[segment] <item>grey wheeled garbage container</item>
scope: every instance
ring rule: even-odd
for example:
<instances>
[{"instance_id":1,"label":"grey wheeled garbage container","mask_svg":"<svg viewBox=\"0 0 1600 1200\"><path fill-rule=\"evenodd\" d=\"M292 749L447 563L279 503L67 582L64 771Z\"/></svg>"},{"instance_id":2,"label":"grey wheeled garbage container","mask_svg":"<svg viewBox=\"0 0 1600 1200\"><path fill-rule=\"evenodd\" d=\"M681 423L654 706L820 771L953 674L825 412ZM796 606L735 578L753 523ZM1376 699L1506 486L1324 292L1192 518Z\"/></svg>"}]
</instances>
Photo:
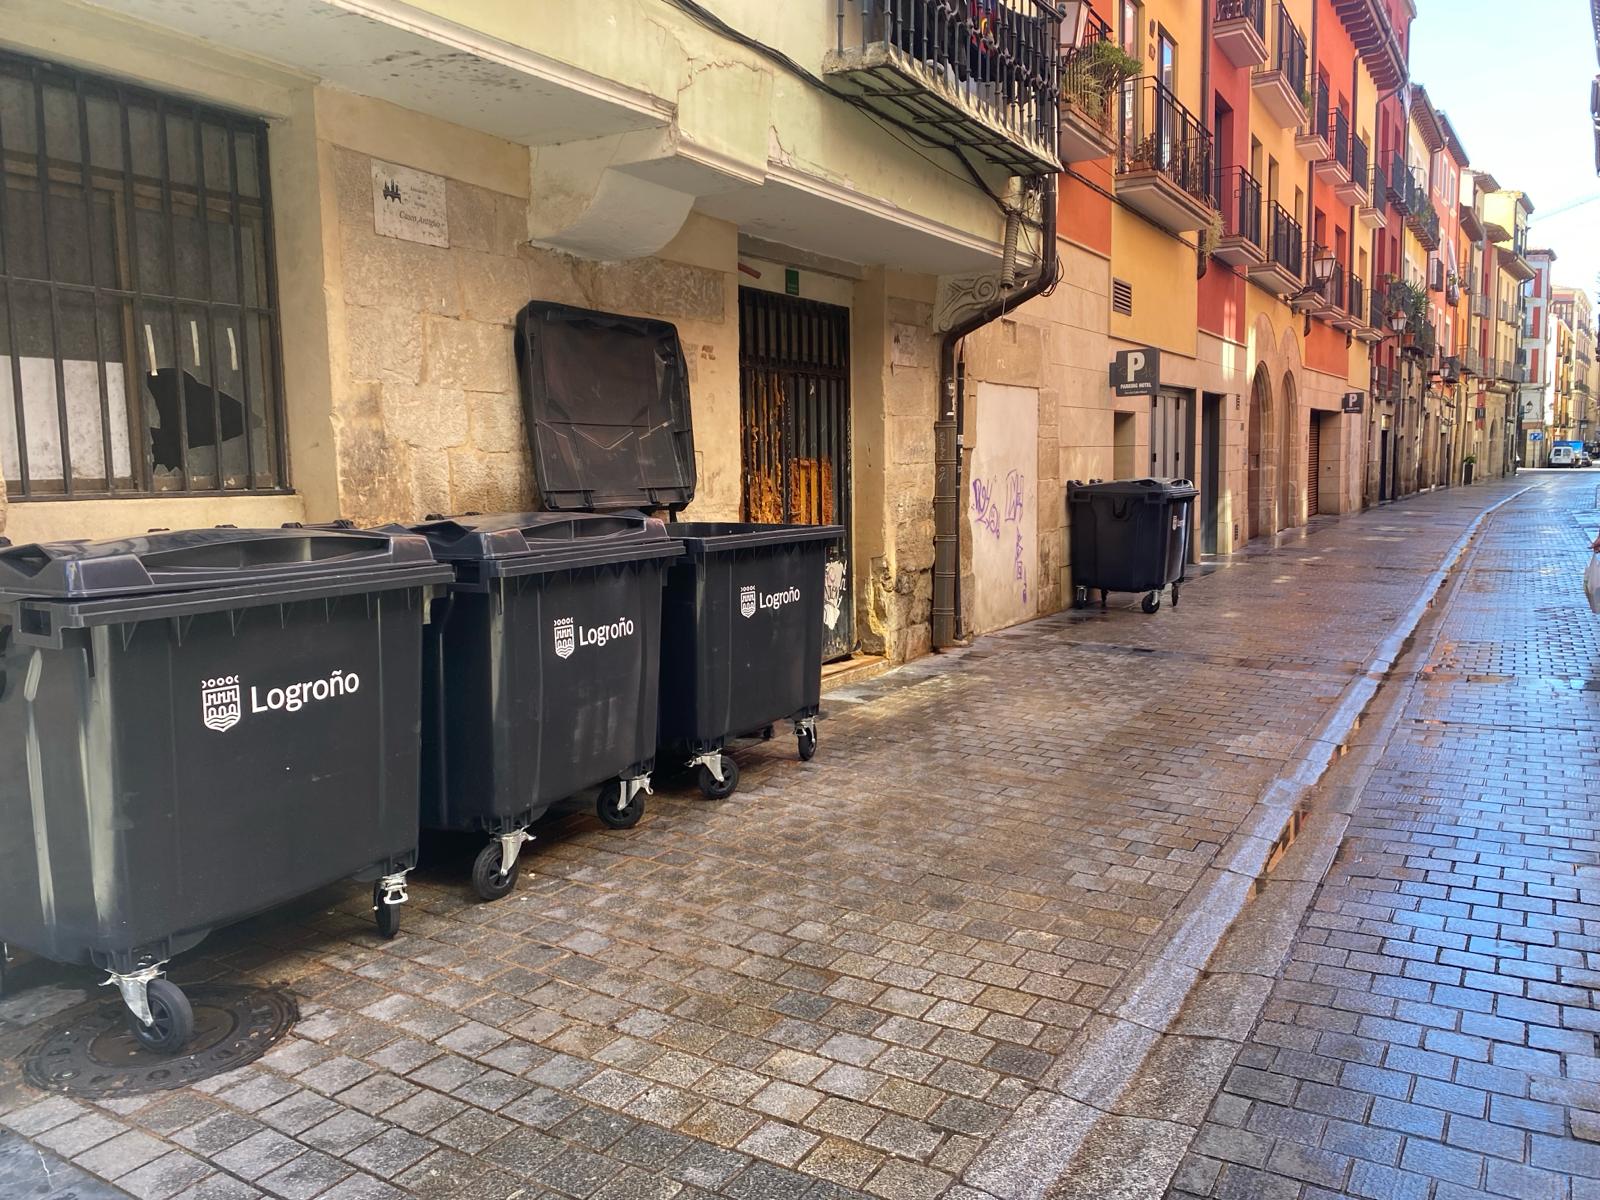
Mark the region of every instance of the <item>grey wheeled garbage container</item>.
<instances>
[{"instance_id":1,"label":"grey wheeled garbage container","mask_svg":"<svg viewBox=\"0 0 1600 1200\"><path fill-rule=\"evenodd\" d=\"M1068 515L1071 531L1071 570L1077 608L1087 603L1089 589L1100 589L1102 608L1110 591L1147 593L1142 607L1148 614L1159 610L1161 590L1171 585L1172 605L1176 606L1185 576L1190 540L1190 517L1197 490L1189 479L1148 479L1068 484Z\"/></svg>"},{"instance_id":2,"label":"grey wheeled garbage container","mask_svg":"<svg viewBox=\"0 0 1600 1200\"><path fill-rule=\"evenodd\" d=\"M421 637L427 592L451 577L419 536L308 530L207 529L101 542L62 542L0 548L0 884L0 937L52 960L102 967L128 1004L136 1038L151 1049L175 1053L193 1033L193 1016L181 991L161 976L164 964L220 927L347 877L375 880L374 907L380 931L392 937L417 847Z\"/></svg>"},{"instance_id":3,"label":"grey wheeled garbage container","mask_svg":"<svg viewBox=\"0 0 1600 1200\"><path fill-rule=\"evenodd\" d=\"M846 536L838 525L672 522L666 534L683 540L684 552L668 573L663 617L660 732L664 754L696 770L707 797L725 797L737 787L738 767L723 751L731 738L770 729L778 721L793 720L802 759L816 750L825 605L836 602L844 581L843 562L828 564L828 550ZM522 396L536 479L545 508L567 511L642 509L681 513L695 498L697 475L687 364L675 325L537 301L518 314L516 342Z\"/></svg>"},{"instance_id":4,"label":"grey wheeled garbage container","mask_svg":"<svg viewBox=\"0 0 1600 1200\"><path fill-rule=\"evenodd\" d=\"M629 828L641 818L656 747L656 708L663 574L682 548L659 520L633 513L606 515L544 512L438 519L414 528L456 572L456 580L436 604L425 641L422 821L425 828L484 833L490 838L473 867L473 886L485 901L510 893L529 826L557 801L598 786L597 814L611 828Z\"/></svg>"},{"instance_id":5,"label":"grey wheeled garbage container","mask_svg":"<svg viewBox=\"0 0 1600 1200\"><path fill-rule=\"evenodd\" d=\"M845 532L838 526L689 523L669 525L671 534L683 540L684 554L667 575L662 646L660 739L665 750L697 771L699 786L708 799L730 796L738 784L738 763L722 753L729 739L770 729L777 721L793 721L801 759L810 760L817 748L816 718L820 703L827 551Z\"/></svg>"}]
</instances>

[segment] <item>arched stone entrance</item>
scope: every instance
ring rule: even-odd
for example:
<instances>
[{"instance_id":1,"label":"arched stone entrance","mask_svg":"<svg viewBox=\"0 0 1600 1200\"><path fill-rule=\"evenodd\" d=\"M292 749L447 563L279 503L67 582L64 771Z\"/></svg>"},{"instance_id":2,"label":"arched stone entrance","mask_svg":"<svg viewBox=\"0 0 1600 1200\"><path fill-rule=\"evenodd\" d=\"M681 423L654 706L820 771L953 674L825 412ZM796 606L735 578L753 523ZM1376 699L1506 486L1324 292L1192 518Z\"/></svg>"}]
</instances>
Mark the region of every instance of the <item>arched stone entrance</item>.
<instances>
[{"instance_id":1,"label":"arched stone entrance","mask_svg":"<svg viewBox=\"0 0 1600 1200\"><path fill-rule=\"evenodd\" d=\"M1275 412L1270 375L1265 363L1260 363L1255 370L1248 423L1248 471L1247 504L1248 523L1247 538L1252 539L1275 531L1275 500L1277 484L1277 466Z\"/></svg>"}]
</instances>

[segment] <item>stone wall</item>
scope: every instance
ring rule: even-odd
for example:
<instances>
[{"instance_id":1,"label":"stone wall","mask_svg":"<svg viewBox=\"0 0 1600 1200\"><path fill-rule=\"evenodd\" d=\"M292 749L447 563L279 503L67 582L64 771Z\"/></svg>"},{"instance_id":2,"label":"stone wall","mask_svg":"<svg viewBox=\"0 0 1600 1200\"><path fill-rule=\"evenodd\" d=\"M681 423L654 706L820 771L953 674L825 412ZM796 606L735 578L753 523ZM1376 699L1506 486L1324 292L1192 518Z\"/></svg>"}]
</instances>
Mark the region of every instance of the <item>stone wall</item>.
<instances>
[{"instance_id":1,"label":"stone wall","mask_svg":"<svg viewBox=\"0 0 1600 1200\"><path fill-rule=\"evenodd\" d=\"M736 284L732 271L659 258L607 264L581 260L526 245L526 200L454 179L445 181L449 246L437 247L381 236L373 230L372 157L345 147L333 147L331 159L337 206L338 270L329 272L334 351L333 418L341 514L360 523L417 519L431 512L517 511L537 507L513 353L513 324L517 312L533 298L672 321L678 325L688 359L700 472L698 498L692 515L722 519L737 516L739 467ZM720 230L699 227L700 241L715 240ZM726 227L730 263L735 232ZM405 163L426 171L429 162Z\"/></svg>"}]
</instances>

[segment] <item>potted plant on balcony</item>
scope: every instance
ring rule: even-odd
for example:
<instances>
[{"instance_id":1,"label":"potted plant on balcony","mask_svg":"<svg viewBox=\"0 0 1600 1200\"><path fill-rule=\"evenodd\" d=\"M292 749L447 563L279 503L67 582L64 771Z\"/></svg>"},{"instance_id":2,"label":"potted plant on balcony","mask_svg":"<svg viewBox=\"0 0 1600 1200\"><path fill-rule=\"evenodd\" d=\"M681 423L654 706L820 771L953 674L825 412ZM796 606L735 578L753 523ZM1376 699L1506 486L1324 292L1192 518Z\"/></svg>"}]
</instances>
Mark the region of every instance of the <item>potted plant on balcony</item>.
<instances>
[{"instance_id":1,"label":"potted plant on balcony","mask_svg":"<svg viewBox=\"0 0 1600 1200\"><path fill-rule=\"evenodd\" d=\"M1127 80L1139 74L1142 64L1109 39L1101 39L1072 51L1067 66L1063 91L1066 98L1097 126L1108 126L1112 107L1111 99Z\"/></svg>"}]
</instances>

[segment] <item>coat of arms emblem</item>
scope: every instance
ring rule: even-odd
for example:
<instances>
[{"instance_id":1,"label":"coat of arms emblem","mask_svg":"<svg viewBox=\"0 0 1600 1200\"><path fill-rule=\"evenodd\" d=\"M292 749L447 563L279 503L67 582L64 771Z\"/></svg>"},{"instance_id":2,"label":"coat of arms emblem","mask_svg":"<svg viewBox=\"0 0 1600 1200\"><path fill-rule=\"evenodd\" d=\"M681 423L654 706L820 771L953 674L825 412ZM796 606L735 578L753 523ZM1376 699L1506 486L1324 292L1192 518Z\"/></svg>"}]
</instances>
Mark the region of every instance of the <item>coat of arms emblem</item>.
<instances>
[{"instance_id":1,"label":"coat of arms emblem","mask_svg":"<svg viewBox=\"0 0 1600 1200\"><path fill-rule=\"evenodd\" d=\"M201 691L202 717L204 726L216 732L226 731L238 723L242 713L241 692L238 675L202 680Z\"/></svg>"},{"instance_id":2,"label":"coat of arms emblem","mask_svg":"<svg viewBox=\"0 0 1600 1200\"><path fill-rule=\"evenodd\" d=\"M746 585L741 588L740 597L740 611L743 618L751 618L757 610L757 591L755 587Z\"/></svg>"},{"instance_id":3,"label":"coat of arms emblem","mask_svg":"<svg viewBox=\"0 0 1600 1200\"><path fill-rule=\"evenodd\" d=\"M553 625L554 647L556 655L563 659L570 658L575 649L575 631L573 618L561 618L555 620Z\"/></svg>"}]
</instances>

